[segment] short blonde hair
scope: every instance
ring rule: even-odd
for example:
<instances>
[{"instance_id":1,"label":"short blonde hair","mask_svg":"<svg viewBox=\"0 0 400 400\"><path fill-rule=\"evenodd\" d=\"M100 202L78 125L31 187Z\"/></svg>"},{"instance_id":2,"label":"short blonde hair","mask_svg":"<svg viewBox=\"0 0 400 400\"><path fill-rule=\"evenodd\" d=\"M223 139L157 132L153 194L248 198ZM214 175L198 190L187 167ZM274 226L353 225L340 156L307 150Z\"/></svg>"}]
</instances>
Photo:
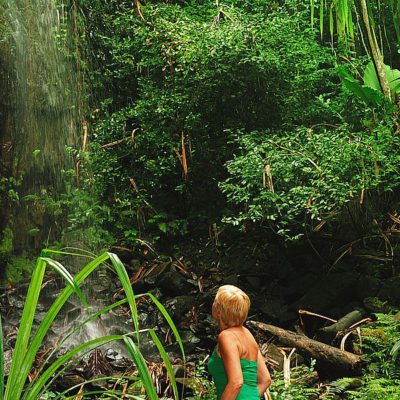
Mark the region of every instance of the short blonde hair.
<instances>
[{"instance_id":1,"label":"short blonde hair","mask_svg":"<svg viewBox=\"0 0 400 400\"><path fill-rule=\"evenodd\" d=\"M250 307L250 300L247 294L237 287L232 285L225 285L220 287L216 295L214 303L215 307L220 311L222 322L229 327L242 325L246 321Z\"/></svg>"}]
</instances>

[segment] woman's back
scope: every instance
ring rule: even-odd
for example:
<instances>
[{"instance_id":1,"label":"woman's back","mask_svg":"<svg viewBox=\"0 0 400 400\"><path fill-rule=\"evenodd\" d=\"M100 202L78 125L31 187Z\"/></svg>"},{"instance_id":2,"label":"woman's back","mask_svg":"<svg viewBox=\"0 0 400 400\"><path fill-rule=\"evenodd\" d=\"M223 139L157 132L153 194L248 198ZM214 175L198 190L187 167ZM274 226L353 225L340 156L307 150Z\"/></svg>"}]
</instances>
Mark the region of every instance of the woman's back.
<instances>
[{"instance_id":1,"label":"woman's back","mask_svg":"<svg viewBox=\"0 0 400 400\"><path fill-rule=\"evenodd\" d=\"M225 335L229 334L230 340L235 341L239 349L240 359L240 363L243 379L243 385L239 393L236 398L236 400L259 400L259 394L257 385L258 365L257 361L258 351L258 346L250 332L245 327L232 327L225 330ZM223 361L218 353L218 349L215 348L209 360L208 365L209 372L213 377L217 391L217 398L219 400L227 384L227 377Z\"/></svg>"},{"instance_id":2,"label":"woman's back","mask_svg":"<svg viewBox=\"0 0 400 400\"><path fill-rule=\"evenodd\" d=\"M257 376L258 372L257 361L255 361L244 359L240 360L243 378L243 385L236 399L237 400L259 400L259 394L257 386ZM227 377L223 361L214 348L214 350L208 362L208 369L214 380L217 391L217 400L219 400L227 384Z\"/></svg>"}]
</instances>

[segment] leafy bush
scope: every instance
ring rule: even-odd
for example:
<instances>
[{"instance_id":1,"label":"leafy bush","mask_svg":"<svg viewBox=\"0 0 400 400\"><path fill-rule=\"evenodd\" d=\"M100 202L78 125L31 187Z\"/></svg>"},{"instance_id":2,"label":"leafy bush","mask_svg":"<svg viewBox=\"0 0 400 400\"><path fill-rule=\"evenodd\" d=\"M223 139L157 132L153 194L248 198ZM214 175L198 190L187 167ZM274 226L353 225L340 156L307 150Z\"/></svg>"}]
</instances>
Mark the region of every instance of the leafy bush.
<instances>
[{"instance_id":1,"label":"leafy bush","mask_svg":"<svg viewBox=\"0 0 400 400\"><path fill-rule=\"evenodd\" d=\"M144 19L139 17L130 2L83 2L83 11L87 16L87 28L96 58L93 62L92 86L98 89L100 107L93 113L93 144L88 169L93 173L94 189L101 203L110 206L110 220L104 225L126 243L141 235L151 236L153 240L165 237L184 236L193 226L219 220L226 200L217 187L226 177L224 165L237 150L237 144L229 141L229 130L246 132L275 128L281 124L318 123L328 119L336 119L335 112L318 99L332 97L339 89L333 55L319 44L317 35L303 18L309 9L292 1L283 7L273 4L267 6L262 2L230 2L216 6L212 3L180 2L172 4L148 3L140 8Z\"/></svg>"},{"instance_id":2,"label":"leafy bush","mask_svg":"<svg viewBox=\"0 0 400 400\"><path fill-rule=\"evenodd\" d=\"M361 209L364 204L371 208L371 198L375 192L390 193L396 192L399 182L398 169L400 165L399 153L400 141L391 121L378 126L368 134L364 132L352 133L345 125L334 129L313 129L299 128L291 132L273 133L268 131L245 134L239 132L231 135L238 144L241 152L226 164L230 177L220 184L229 201L240 209L237 213L226 216L225 221L236 225L256 222L266 224L279 235L287 239L297 238L304 234L305 229L319 230L323 224L340 220L346 205L353 203L359 204ZM379 219L382 211L378 209L377 215L373 216Z\"/></svg>"}]
</instances>

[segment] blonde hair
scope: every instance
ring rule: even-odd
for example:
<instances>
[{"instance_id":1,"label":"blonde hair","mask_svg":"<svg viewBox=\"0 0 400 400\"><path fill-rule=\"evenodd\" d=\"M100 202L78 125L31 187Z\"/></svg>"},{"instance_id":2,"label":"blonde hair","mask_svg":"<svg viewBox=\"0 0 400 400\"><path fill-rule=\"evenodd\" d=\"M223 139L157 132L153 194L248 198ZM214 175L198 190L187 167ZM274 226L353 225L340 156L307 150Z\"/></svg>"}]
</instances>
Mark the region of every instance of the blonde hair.
<instances>
[{"instance_id":1,"label":"blonde hair","mask_svg":"<svg viewBox=\"0 0 400 400\"><path fill-rule=\"evenodd\" d=\"M242 325L246 321L250 307L250 300L247 294L237 287L230 285L225 285L220 287L216 295L214 303L215 307L219 310L222 322L229 327Z\"/></svg>"}]
</instances>

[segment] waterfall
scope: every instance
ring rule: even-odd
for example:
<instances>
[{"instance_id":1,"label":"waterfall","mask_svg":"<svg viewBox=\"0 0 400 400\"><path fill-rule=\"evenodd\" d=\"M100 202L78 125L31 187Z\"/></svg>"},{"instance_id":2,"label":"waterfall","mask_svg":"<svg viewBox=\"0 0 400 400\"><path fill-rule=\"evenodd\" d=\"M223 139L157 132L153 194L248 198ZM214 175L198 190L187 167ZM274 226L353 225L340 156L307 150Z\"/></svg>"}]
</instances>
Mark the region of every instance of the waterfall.
<instances>
[{"instance_id":1,"label":"waterfall","mask_svg":"<svg viewBox=\"0 0 400 400\"><path fill-rule=\"evenodd\" d=\"M0 0L0 39L1 87L3 95L0 101L1 116L0 133L1 157L3 161L0 170L2 176L12 175L18 182L19 204L9 202L9 214L3 217L3 229L6 221L11 224L16 240L15 247L22 249L32 246L32 239L39 248L44 238L49 234L50 226L55 219L23 199L28 195L45 195L56 196L63 188L64 170L73 168L72 156L68 156L67 147L76 148L79 128L81 95L79 88L77 70L73 55L75 41L71 16L74 12L75 3L63 3L59 0ZM33 230L38 233L34 239L30 238L26 231ZM4 193L2 203L6 202Z\"/></svg>"}]
</instances>

